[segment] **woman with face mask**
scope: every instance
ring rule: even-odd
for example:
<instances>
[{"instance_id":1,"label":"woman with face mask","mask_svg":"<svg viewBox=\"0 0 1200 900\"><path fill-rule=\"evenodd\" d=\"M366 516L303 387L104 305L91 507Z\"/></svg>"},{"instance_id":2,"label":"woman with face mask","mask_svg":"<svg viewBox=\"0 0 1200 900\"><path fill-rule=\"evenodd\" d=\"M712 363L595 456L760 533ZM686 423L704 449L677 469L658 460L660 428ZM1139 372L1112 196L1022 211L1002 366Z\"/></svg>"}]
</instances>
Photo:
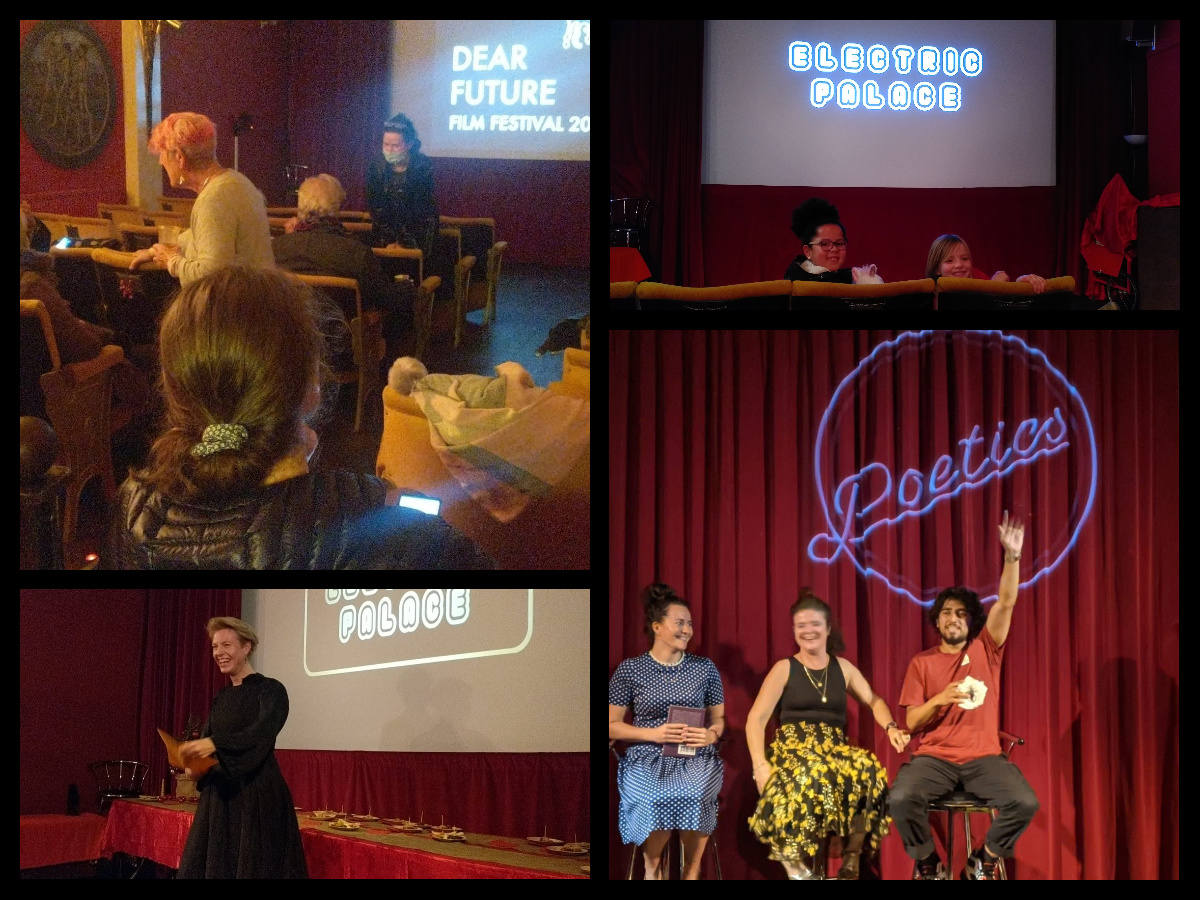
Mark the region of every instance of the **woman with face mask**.
<instances>
[{"instance_id":1,"label":"woman with face mask","mask_svg":"<svg viewBox=\"0 0 1200 900\"><path fill-rule=\"evenodd\" d=\"M374 225L375 243L380 246L393 245L422 249L428 259L434 232L439 224L431 160L420 152L421 144L410 118L398 113L384 123L382 154L370 160L367 173L367 198Z\"/></svg>"}]
</instances>

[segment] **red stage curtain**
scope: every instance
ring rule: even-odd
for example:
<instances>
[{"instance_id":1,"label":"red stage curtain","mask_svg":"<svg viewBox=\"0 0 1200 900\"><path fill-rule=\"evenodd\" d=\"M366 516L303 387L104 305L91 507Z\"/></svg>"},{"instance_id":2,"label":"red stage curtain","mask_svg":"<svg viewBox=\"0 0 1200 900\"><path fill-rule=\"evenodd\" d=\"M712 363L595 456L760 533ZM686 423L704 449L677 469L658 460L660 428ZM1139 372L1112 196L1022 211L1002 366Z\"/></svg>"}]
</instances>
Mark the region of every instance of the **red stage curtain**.
<instances>
[{"instance_id":1,"label":"red stage curtain","mask_svg":"<svg viewBox=\"0 0 1200 900\"><path fill-rule=\"evenodd\" d=\"M650 235L641 248L650 267L663 283L704 286L701 238L701 174L704 22L672 20L668 21L614 21L611 30L610 100L611 188L615 197L645 197L653 201L649 222Z\"/></svg>"},{"instance_id":2,"label":"red stage curtain","mask_svg":"<svg viewBox=\"0 0 1200 900\"><path fill-rule=\"evenodd\" d=\"M419 753L278 749L275 753L296 804L308 809L329 807L353 813L372 811L377 815L418 817L423 811L428 823L437 825L444 814L446 822L474 832L522 837L542 834L547 827L551 835L566 840L589 840L589 754L583 753Z\"/></svg>"},{"instance_id":3,"label":"red stage curtain","mask_svg":"<svg viewBox=\"0 0 1200 900\"><path fill-rule=\"evenodd\" d=\"M746 715L771 664L795 651L787 611L803 584L831 604L853 661L900 719L899 693L908 661L937 641L922 607L894 593L879 577L864 578L844 555L828 565L809 560L810 539L828 529L814 477L813 452L823 414L845 376L898 332L618 332L610 336L610 674L620 660L646 651L638 593L649 581L664 580L692 601L696 653L713 658L724 679L728 727L719 832L725 878L783 877L745 825L756 801L744 733ZM1036 879L1178 878L1179 800L1178 717L1178 334L1174 332L1009 332L1040 352L1078 392L1094 428L1098 478L1094 504L1063 564L1019 596L1003 665L1000 726L1027 740L1014 757L1038 796L1041 808L1017 846L1009 877ZM981 368L966 369L964 353L947 339L944 351L868 368L875 377L891 379L885 401L850 405L836 463L847 472L878 460L900 474L917 458L931 464L982 421L989 442L997 418L1014 425L1047 399L1034 373L1006 350ZM1001 569L997 530L1003 508L1027 520L1025 567L1062 528L1079 524L1084 510L1068 488L1078 470L1073 463L1053 479L1039 463L973 492L977 500L944 502L903 534L886 536L858 560L924 589L937 589ZM901 762L868 712L852 703L847 737L877 753L893 778ZM912 865L895 833L883 843L882 870L886 878L910 878ZM616 828L615 767L610 761L610 844L610 877L628 857ZM977 843L987 828L979 816L973 827Z\"/></svg>"},{"instance_id":4,"label":"red stage curtain","mask_svg":"<svg viewBox=\"0 0 1200 900\"><path fill-rule=\"evenodd\" d=\"M138 731L140 759L150 765L144 785L146 793L157 794L165 777L168 792L174 791L173 779L169 777L165 748L156 730L159 726L178 736L190 716L198 719L201 727L207 721L212 698L227 682L214 663L205 627L209 619L219 616L241 617L242 593L240 589L161 589L150 591L146 602L144 645L138 706Z\"/></svg>"}]
</instances>

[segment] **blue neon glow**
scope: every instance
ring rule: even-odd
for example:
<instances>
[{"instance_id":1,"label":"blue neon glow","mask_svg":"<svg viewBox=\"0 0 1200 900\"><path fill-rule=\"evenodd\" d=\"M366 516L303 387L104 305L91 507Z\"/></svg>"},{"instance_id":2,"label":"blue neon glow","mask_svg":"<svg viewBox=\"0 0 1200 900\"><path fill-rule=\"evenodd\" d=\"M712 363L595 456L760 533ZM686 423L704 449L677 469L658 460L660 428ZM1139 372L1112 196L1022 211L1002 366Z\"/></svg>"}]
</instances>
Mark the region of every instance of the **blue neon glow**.
<instances>
[{"instance_id":1,"label":"blue neon glow","mask_svg":"<svg viewBox=\"0 0 1200 900\"><path fill-rule=\"evenodd\" d=\"M866 541L875 529L920 516L967 491L978 489L1018 469L1075 448L1080 464L1091 461L1087 498L1070 539L1054 559L1044 563L1040 556L1033 560L1030 576L1019 586L1028 588L1053 571L1073 549L1094 504L1098 474L1096 443L1090 417L1081 396L1041 351L999 331L963 331L986 342L997 341L1008 351L1024 354L1033 370L1045 370L1048 385L1062 393L1063 405L1055 405L1040 418L1026 418L1013 427L1011 440L1005 441L1006 423L997 423L988 448L981 424L974 425L969 435L957 441L960 450L953 456L943 454L930 466L929 475L909 467L896 482L889 467L879 461L866 464L856 474L843 479L833 491L831 516L822 475L821 457L832 411L841 403L852 402L852 386L861 373L872 372L906 350L921 351L927 338L940 334L934 331L908 332L875 348L837 387L821 420L814 450L814 470L820 502L829 531L815 535L808 544L808 556L815 563L833 564L843 552L864 577L882 580L891 591L922 605L930 605L938 588L930 589L930 599L922 599L887 575L864 563ZM859 532L871 512L892 497L894 481L897 515L869 523ZM882 477L882 490L868 497L866 485L878 485ZM994 593L980 599L986 602L996 598ZM1071 508L1078 509L1078 496Z\"/></svg>"},{"instance_id":2,"label":"blue neon glow","mask_svg":"<svg viewBox=\"0 0 1200 900\"><path fill-rule=\"evenodd\" d=\"M861 43L847 42L837 54L828 42L820 42L815 46L803 41L794 41L788 47L788 64L793 71L806 72L814 69L823 73L844 72L848 74L861 74L864 68L876 75L886 73L891 66L898 75L909 75L915 66L916 74L927 78L941 74L949 78L961 73L974 78L982 72L983 58L979 49L923 46L918 49L903 44L890 48L876 43L864 50ZM925 80L912 85L904 81L893 81L883 93L878 80L868 79L860 83L854 79L842 79L835 84L833 78L817 77L810 84L810 102L815 107L823 109L833 98L842 109L865 108L875 110L887 106L894 110L904 110L911 106L924 111L938 108L949 113L962 109L963 95L961 84L951 81L944 81L936 85Z\"/></svg>"}]
</instances>

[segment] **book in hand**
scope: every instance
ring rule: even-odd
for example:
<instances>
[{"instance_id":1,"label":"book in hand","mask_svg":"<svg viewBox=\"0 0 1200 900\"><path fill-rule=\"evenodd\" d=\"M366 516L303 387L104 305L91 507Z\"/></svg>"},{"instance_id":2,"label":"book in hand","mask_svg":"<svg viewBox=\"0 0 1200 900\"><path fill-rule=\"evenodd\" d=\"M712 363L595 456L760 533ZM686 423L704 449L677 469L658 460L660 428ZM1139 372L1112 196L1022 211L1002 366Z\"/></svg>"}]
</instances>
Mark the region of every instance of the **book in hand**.
<instances>
[{"instance_id":1,"label":"book in hand","mask_svg":"<svg viewBox=\"0 0 1200 900\"><path fill-rule=\"evenodd\" d=\"M668 710L667 724L683 724L689 728L703 728L706 712L705 708L694 708L671 705ZM663 744L662 749L662 756L691 757L696 755L696 747L683 744Z\"/></svg>"},{"instance_id":2,"label":"book in hand","mask_svg":"<svg viewBox=\"0 0 1200 900\"><path fill-rule=\"evenodd\" d=\"M190 768L197 778L204 774L218 763L216 756L200 757L194 757L186 761L182 758L179 749L181 742L174 738L160 727L157 731L167 748L169 761L171 765L180 769Z\"/></svg>"}]
</instances>

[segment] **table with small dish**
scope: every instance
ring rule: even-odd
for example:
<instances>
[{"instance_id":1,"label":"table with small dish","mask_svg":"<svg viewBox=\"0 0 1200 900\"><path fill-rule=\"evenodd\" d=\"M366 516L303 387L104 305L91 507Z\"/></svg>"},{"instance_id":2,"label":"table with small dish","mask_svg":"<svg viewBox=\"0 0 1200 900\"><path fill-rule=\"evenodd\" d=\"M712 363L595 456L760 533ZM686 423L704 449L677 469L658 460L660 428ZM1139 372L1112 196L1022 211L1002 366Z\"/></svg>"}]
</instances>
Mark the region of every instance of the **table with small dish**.
<instances>
[{"instance_id":1,"label":"table with small dish","mask_svg":"<svg viewBox=\"0 0 1200 900\"><path fill-rule=\"evenodd\" d=\"M443 821L438 826L405 818L389 819L334 810L296 811L311 878L342 878L558 878L589 878L589 844L578 842L567 843L548 837L520 839L468 832ZM196 802L174 802L175 798L114 801L103 838L105 856L117 851L150 858L177 869L195 810Z\"/></svg>"},{"instance_id":2,"label":"table with small dish","mask_svg":"<svg viewBox=\"0 0 1200 900\"><path fill-rule=\"evenodd\" d=\"M445 856L453 859L463 872L455 877L578 877L590 875L590 845L582 842L567 843L544 835L523 840L467 832L459 827L442 822L437 825L406 818L381 818L368 814L349 814L332 810L318 810L307 813L310 826L395 848ZM407 877L446 877L443 866L431 864L441 875L424 865L422 874L409 873Z\"/></svg>"}]
</instances>

